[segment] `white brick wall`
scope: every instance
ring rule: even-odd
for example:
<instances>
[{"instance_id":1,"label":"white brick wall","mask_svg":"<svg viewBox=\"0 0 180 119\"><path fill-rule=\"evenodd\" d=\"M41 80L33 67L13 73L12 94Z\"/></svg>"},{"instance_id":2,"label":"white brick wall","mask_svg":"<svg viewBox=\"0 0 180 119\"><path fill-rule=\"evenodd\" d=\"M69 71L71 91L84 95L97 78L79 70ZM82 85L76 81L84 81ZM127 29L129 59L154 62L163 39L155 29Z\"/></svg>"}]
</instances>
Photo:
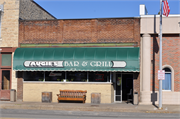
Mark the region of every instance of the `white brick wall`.
<instances>
[{"instance_id":1,"label":"white brick wall","mask_svg":"<svg viewBox=\"0 0 180 119\"><path fill-rule=\"evenodd\" d=\"M0 3L0 4L4 4L4 12L2 13L1 30L1 37L2 41L1 39L0 47L18 47L18 33L19 21L18 23L19 17L19 0L1 0Z\"/></svg>"}]
</instances>

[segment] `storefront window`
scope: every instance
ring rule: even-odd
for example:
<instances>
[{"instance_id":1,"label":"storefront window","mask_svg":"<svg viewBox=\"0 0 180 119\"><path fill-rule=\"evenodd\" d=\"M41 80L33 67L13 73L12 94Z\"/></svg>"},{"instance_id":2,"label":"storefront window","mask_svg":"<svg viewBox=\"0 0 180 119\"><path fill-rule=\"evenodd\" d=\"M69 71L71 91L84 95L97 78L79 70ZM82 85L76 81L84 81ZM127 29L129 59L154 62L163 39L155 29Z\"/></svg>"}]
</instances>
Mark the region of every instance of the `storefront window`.
<instances>
[{"instance_id":1,"label":"storefront window","mask_svg":"<svg viewBox=\"0 0 180 119\"><path fill-rule=\"evenodd\" d=\"M106 72L90 72L89 75L89 82L105 82L109 81L110 77L110 73Z\"/></svg>"},{"instance_id":2,"label":"storefront window","mask_svg":"<svg viewBox=\"0 0 180 119\"><path fill-rule=\"evenodd\" d=\"M26 71L26 73L25 71L23 77L24 75L24 81L44 81L44 72L42 71L32 71L34 72L30 71Z\"/></svg>"},{"instance_id":3,"label":"storefront window","mask_svg":"<svg viewBox=\"0 0 180 119\"><path fill-rule=\"evenodd\" d=\"M67 81L72 82L87 82L87 72L67 72L67 77L66 81L69 82Z\"/></svg>"},{"instance_id":4,"label":"storefront window","mask_svg":"<svg viewBox=\"0 0 180 119\"><path fill-rule=\"evenodd\" d=\"M49 72L45 72L45 81L61 81L62 82L65 78L65 72L56 71L53 71Z\"/></svg>"},{"instance_id":5,"label":"storefront window","mask_svg":"<svg viewBox=\"0 0 180 119\"><path fill-rule=\"evenodd\" d=\"M66 78L66 82L109 82L110 80L110 73L106 72L87 72L89 73L85 72L65 72L67 73L60 71L32 71L34 72L30 71L26 71L25 73L24 71L24 81L55 81L64 82Z\"/></svg>"}]
</instances>

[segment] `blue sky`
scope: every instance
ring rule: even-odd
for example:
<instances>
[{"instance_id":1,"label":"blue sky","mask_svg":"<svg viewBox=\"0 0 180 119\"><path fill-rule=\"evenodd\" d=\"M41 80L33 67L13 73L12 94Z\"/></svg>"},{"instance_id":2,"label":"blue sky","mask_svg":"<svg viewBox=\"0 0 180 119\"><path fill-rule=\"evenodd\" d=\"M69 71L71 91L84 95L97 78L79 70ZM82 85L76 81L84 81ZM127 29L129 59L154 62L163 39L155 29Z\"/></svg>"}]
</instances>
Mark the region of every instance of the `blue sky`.
<instances>
[{"instance_id":1,"label":"blue sky","mask_svg":"<svg viewBox=\"0 0 180 119\"><path fill-rule=\"evenodd\" d=\"M33 0L36 2L46 10L58 19L74 19L93 18L105 18L124 17L138 17L139 15L139 5L141 4L145 4L148 11L148 14L153 14L153 15L158 13L160 9L160 0ZM168 1L170 8L170 14L180 14L180 0L168 0Z\"/></svg>"}]
</instances>

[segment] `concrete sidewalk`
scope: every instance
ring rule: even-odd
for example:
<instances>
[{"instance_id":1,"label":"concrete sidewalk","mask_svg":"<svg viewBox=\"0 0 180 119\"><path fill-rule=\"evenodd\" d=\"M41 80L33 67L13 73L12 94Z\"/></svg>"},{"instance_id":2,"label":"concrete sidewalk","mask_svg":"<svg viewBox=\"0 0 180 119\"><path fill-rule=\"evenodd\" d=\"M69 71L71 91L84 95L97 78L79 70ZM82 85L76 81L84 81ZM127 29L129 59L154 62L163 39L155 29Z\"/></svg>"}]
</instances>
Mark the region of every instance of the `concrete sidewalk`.
<instances>
[{"instance_id":1,"label":"concrete sidewalk","mask_svg":"<svg viewBox=\"0 0 180 119\"><path fill-rule=\"evenodd\" d=\"M132 103L127 104L124 102L120 103L104 104L96 104L84 103L86 104L80 103L50 103L32 102L14 102L4 101L0 101L0 108L3 109L24 109L49 110L54 110L71 111L90 111L111 112L136 112L153 113L179 113L180 115L180 105L163 105L163 109L161 110L159 110L156 106L150 105L136 105L130 104Z\"/></svg>"}]
</instances>

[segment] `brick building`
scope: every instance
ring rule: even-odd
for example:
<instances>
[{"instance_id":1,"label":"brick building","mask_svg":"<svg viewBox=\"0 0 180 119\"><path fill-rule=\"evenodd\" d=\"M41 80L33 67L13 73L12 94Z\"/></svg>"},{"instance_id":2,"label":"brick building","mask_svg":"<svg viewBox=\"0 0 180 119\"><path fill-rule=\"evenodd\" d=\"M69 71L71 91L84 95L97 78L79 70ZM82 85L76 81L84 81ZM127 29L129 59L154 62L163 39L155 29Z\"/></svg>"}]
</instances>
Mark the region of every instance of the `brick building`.
<instances>
[{"instance_id":1,"label":"brick building","mask_svg":"<svg viewBox=\"0 0 180 119\"><path fill-rule=\"evenodd\" d=\"M17 80L15 76L15 71L12 70L13 63L12 60L15 49L18 47L19 27L19 19L55 19L55 17L54 17L36 3L32 0L1 0L0 3L0 48L1 52L0 57L0 82L1 86L0 93L0 100L9 100L10 96L10 89L16 89L17 91Z\"/></svg>"},{"instance_id":2,"label":"brick building","mask_svg":"<svg viewBox=\"0 0 180 119\"><path fill-rule=\"evenodd\" d=\"M16 79L15 76L15 71L13 77L14 85L18 85L17 91L17 100L35 102L41 102L41 93L47 91L52 93L52 101L57 102L57 95L60 89L87 90L87 95L86 102L91 103L91 93L101 93L101 103L116 103L129 100L127 96L131 91L131 99L136 92L139 94L139 100L141 104L155 104L158 100L158 94L159 86L157 77L157 73L159 65L159 40L158 36L159 30L159 15L145 15L145 6L142 6L140 12L141 18L115 18L93 19L81 19L59 20L34 20L30 17L31 20L19 20L19 30L18 32L19 38L16 42L17 48L14 54L13 65L13 70L16 71ZM163 82L163 104L180 104L179 100L180 94L179 88L180 76L179 72L180 67L178 61L180 61L180 51L179 47L180 43L179 35L180 31L179 25L180 15L169 15L168 18L163 17L163 30L163 68L165 71L165 79Z\"/></svg>"},{"instance_id":3,"label":"brick building","mask_svg":"<svg viewBox=\"0 0 180 119\"><path fill-rule=\"evenodd\" d=\"M158 94L159 90L158 69L159 71L159 36L158 38L159 30L160 16L158 15L146 15L145 12L145 5L141 5L141 23L140 27L141 41L141 56L142 56L140 72L142 72L141 75L141 89L140 87L141 93L141 103L148 104L152 104L152 102L157 104L159 99L158 100L159 96ZM180 64L180 39L179 35L180 31L180 15L170 15L167 17L163 17L162 20L162 67L164 71L165 69L165 80L162 81L162 104L180 104Z\"/></svg>"},{"instance_id":4,"label":"brick building","mask_svg":"<svg viewBox=\"0 0 180 119\"><path fill-rule=\"evenodd\" d=\"M91 103L91 93L101 93L101 103L109 103L127 101L127 93L140 92L139 56L140 38L140 18L113 18L107 19L82 19L60 20L21 20L19 28L19 37L18 46L21 47L16 49L14 57L14 68L18 75L18 84L23 85L21 92L16 92L23 94L22 99L24 101L34 101L41 102L41 92L47 91L52 93L52 101L57 103L57 94L59 93L59 89L87 90L87 94L86 103ZM53 64L59 64L59 66L55 65L48 66L50 61L53 61ZM34 77L28 78L33 75Z\"/></svg>"}]
</instances>

